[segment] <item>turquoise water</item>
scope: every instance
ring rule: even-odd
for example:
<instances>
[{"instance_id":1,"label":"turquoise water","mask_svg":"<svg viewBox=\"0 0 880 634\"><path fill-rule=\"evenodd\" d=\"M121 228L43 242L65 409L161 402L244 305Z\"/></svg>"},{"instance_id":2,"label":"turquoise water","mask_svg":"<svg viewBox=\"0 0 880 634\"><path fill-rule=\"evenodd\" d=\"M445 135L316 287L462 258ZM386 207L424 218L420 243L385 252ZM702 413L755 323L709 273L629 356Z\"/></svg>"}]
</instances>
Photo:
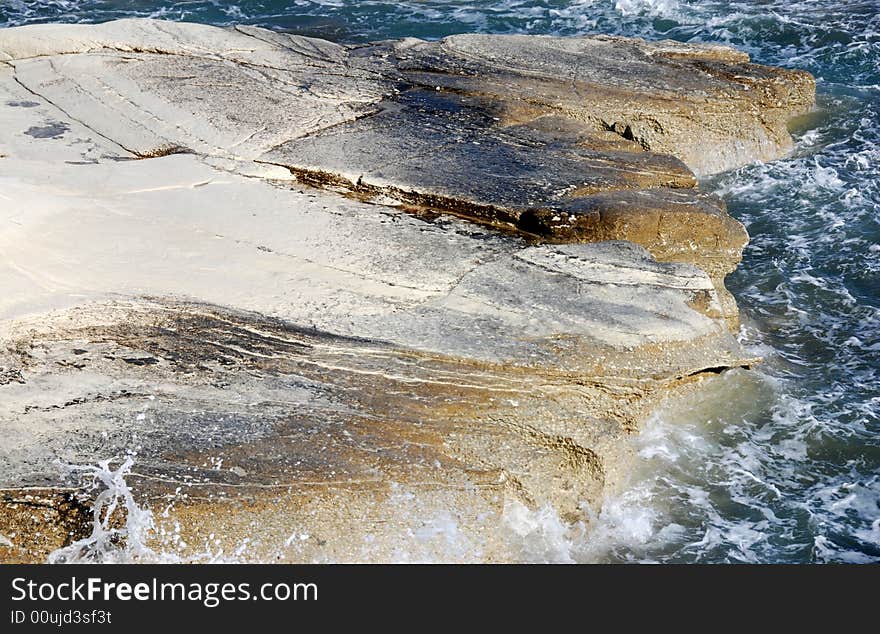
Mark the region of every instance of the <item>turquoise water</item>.
<instances>
[{"instance_id":1,"label":"turquoise water","mask_svg":"<svg viewBox=\"0 0 880 634\"><path fill-rule=\"evenodd\" d=\"M657 414L635 443L644 460L630 482L596 513L598 528L588 543L569 542L553 557L585 561L774 562L880 562L880 169L880 3L815 1L698 2L683 0L602 0L470 2L451 1L355 2L344 0L269 2L12 0L0 3L0 26L50 21L102 21L131 15L222 24L247 23L351 42L406 36L433 38L466 31L575 35L601 32L645 37L729 43L748 51L757 62L807 69L818 78L819 110L797 126L795 154L772 164L751 166L715 178L701 185L726 197L731 213L746 224L752 239L739 270L727 280L743 312L742 342L767 360L757 371L727 373L699 395Z\"/></svg>"}]
</instances>

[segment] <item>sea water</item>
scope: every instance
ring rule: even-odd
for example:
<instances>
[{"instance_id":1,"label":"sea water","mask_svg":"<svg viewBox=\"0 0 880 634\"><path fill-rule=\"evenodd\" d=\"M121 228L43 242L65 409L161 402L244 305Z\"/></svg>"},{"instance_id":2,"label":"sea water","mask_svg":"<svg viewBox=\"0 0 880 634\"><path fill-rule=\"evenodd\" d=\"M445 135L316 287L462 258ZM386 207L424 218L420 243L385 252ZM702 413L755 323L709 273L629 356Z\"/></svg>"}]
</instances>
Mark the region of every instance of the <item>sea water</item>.
<instances>
[{"instance_id":1,"label":"sea water","mask_svg":"<svg viewBox=\"0 0 880 634\"><path fill-rule=\"evenodd\" d=\"M0 0L0 27L52 21L95 22L134 16L224 24L245 23L352 43L405 36L436 38L462 31L572 35L599 33L729 44L748 52L756 62L811 71L817 79L818 110L795 126L796 149L791 156L768 164L748 166L703 182L701 186L726 198L731 214L746 225L752 238L740 267L727 281L742 310L741 343L766 361L754 370L727 372L698 393L660 409L633 441L642 460L628 482L598 509L584 509L590 530L566 528L550 510L511 506L507 515L511 538L522 540L524 559L544 561L767 562L880 562L880 159L880 1L835 2L830 0L724 2L683 0L503 0L499 2L334 0L257 1L55 0ZM113 468L105 465L92 475L109 477L109 488L125 503L124 481L115 481ZM99 532L77 552L89 552L102 537Z\"/></svg>"}]
</instances>

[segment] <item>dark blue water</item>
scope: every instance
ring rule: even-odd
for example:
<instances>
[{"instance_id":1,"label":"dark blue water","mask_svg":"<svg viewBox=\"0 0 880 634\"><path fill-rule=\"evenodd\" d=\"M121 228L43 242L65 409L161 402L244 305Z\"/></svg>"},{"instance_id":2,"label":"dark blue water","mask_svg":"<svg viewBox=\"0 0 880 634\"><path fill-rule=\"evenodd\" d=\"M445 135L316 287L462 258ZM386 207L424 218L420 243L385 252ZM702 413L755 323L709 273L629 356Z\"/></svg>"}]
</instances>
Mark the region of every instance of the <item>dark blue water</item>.
<instances>
[{"instance_id":1,"label":"dark blue water","mask_svg":"<svg viewBox=\"0 0 880 634\"><path fill-rule=\"evenodd\" d=\"M138 0L0 1L0 26L52 21L92 22L124 17L145 16L220 24L247 23L351 42L407 36L431 38L467 31L575 35L601 32L645 37L728 43L748 51L757 62L810 70L818 80L819 110L796 127L797 148L790 158L721 175L702 185L726 197L731 213L747 225L752 239L740 268L727 282L743 309L742 342L767 359L758 371L728 373L685 402L669 406L650 421L636 443L643 460L630 482L597 512L596 530L586 539L556 540L548 559L623 561L880 562L880 169L880 3L820 0L729 2L674 0L602 0L469 2L436 0L397 2L335 0L280 2L173 2Z\"/></svg>"}]
</instances>

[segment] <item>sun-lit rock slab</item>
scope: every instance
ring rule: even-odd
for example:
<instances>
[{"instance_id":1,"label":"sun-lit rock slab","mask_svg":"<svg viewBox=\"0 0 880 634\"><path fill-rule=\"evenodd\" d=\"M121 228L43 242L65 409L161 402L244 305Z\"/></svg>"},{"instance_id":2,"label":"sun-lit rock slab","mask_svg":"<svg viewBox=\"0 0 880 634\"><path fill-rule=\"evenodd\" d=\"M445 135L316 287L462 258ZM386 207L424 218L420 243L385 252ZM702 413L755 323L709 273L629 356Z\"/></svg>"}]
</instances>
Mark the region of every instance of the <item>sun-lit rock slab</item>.
<instances>
[{"instance_id":1,"label":"sun-lit rock slab","mask_svg":"<svg viewBox=\"0 0 880 634\"><path fill-rule=\"evenodd\" d=\"M771 107L739 94L745 80L702 76L706 66L735 68L765 93L777 85L780 119L804 107L810 91L804 76L754 66L734 50L592 38L570 40L466 37L349 47L250 28L229 29L128 19L99 26L42 26L0 30L0 375L1 559L34 560L88 532L88 504L75 479L61 479L56 462L81 464L136 452L136 465L127 480L155 513L154 547L165 555L203 561L221 552L259 561L518 560L529 513L546 513L573 526L586 523L627 462L624 439L659 400L726 368L750 364L728 328L737 311L722 283L748 238L718 199L698 192L687 138L699 127L728 126L743 142L725 160L770 158L738 109ZM612 122L604 127L571 105L610 104L617 94L642 95L638 112L667 117L670 98L691 77L706 99L688 129L665 124L663 136L647 139ZM615 83L604 80L622 66L632 71ZM570 95L592 82L591 100Z\"/></svg>"}]
</instances>

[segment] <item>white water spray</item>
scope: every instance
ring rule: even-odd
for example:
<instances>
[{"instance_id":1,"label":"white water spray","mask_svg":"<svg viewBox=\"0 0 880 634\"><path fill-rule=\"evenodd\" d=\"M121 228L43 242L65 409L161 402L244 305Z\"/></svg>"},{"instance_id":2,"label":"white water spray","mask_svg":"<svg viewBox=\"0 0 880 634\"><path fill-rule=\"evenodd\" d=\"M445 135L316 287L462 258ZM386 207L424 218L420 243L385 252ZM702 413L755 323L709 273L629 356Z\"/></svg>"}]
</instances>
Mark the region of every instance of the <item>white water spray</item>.
<instances>
[{"instance_id":1,"label":"white water spray","mask_svg":"<svg viewBox=\"0 0 880 634\"><path fill-rule=\"evenodd\" d=\"M101 461L96 465L62 465L67 474L80 474L83 479L91 479L91 488L104 487L94 500L92 531L90 535L52 552L48 558L48 563L120 563L156 558L156 553L146 545L147 536L156 528L151 511L138 505L125 479L135 461L129 455L115 471L110 467L111 459ZM114 527L113 523L121 523L121 528Z\"/></svg>"}]
</instances>

